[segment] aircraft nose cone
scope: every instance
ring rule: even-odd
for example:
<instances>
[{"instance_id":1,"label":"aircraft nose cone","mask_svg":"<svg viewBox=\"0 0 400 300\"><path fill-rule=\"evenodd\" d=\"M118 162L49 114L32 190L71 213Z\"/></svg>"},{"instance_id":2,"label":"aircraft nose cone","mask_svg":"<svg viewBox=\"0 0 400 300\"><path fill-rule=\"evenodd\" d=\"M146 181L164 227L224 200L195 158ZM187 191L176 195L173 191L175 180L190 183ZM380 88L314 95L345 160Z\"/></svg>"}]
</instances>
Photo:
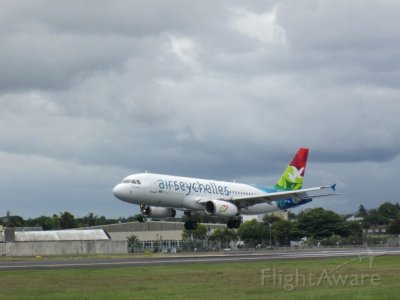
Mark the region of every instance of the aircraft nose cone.
<instances>
[{"instance_id":1,"label":"aircraft nose cone","mask_svg":"<svg viewBox=\"0 0 400 300\"><path fill-rule=\"evenodd\" d=\"M119 184L115 186L112 191L113 195L117 198L121 200L122 200L124 195L123 190L123 188L121 184Z\"/></svg>"}]
</instances>

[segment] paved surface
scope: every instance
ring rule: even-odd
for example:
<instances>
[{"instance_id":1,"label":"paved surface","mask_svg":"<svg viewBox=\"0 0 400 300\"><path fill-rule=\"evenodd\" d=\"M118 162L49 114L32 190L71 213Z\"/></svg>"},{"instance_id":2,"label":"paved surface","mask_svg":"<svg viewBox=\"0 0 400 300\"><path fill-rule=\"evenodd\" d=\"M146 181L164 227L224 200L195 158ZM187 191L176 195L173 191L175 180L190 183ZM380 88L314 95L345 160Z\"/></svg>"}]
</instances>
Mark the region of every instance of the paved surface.
<instances>
[{"instance_id":1,"label":"paved surface","mask_svg":"<svg viewBox=\"0 0 400 300\"><path fill-rule=\"evenodd\" d=\"M284 252L272 251L268 252L243 254L207 255L201 254L194 256L185 256L179 257L173 256L169 257L168 255L162 258L104 258L86 258L59 260L46 259L10 261L0 261L0 270L18 270L41 269L87 268L135 267L162 265L176 265L183 264L206 263L236 262L251 261L261 261L281 259L323 258L331 257L352 256L368 257L372 256L391 255L400 255L400 248L378 248L371 249L361 248L359 249L303 250L296 250Z\"/></svg>"}]
</instances>

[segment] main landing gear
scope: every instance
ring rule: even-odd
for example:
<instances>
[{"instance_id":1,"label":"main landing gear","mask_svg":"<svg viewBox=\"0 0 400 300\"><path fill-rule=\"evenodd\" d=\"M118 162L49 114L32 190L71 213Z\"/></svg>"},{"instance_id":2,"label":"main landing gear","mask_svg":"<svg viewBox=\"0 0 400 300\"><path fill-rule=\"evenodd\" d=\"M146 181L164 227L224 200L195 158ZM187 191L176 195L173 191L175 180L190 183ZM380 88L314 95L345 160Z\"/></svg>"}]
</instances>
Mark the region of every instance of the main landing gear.
<instances>
[{"instance_id":1,"label":"main landing gear","mask_svg":"<svg viewBox=\"0 0 400 300\"><path fill-rule=\"evenodd\" d=\"M242 218L240 216L238 217L237 217L233 219L229 219L227 223L227 225L228 229L238 229L240 226L242 222Z\"/></svg>"},{"instance_id":2,"label":"main landing gear","mask_svg":"<svg viewBox=\"0 0 400 300\"><path fill-rule=\"evenodd\" d=\"M185 229L188 230L196 230L197 228L197 222L192 220L191 215L191 211L187 210L188 211L184 211L184 213L188 218L188 219L184 224ZM227 221L227 227L230 229L238 229L240 226L242 222L242 217L243 216L239 215L232 218Z\"/></svg>"},{"instance_id":3,"label":"main landing gear","mask_svg":"<svg viewBox=\"0 0 400 300\"><path fill-rule=\"evenodd\" d=\"M197 228L197 222L191 220L187 220L189 221L186 221L184 225L186 230L196 230Z\"/></svg>"},{"instance_id":4,"label":"main landing gear","mask_svg":"<svg viewBox=\"0 0 400 300\"><path fill-rule=\"evenodd\" d=\"M184 214L190 219L185 222L184 226L186 230L196 230L197 228L197 222L192 220L191 217L191 211L187 211L189 210L185 211L184 210Z\"/></svg>"}]
</instances>

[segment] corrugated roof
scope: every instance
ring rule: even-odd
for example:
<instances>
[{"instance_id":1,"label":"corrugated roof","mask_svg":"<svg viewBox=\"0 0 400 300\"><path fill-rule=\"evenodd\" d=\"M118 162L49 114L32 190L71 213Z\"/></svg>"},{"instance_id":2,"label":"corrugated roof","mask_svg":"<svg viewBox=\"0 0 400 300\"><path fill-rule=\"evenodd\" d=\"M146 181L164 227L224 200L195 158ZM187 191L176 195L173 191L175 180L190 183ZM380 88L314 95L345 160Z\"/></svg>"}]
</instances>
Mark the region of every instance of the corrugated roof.
<instances>
[{"instance_id":1,"label":"corrugated roof","mask_svg":"<svg viewBox=\"0 0 400 300\"><path fill-rule=\"evenodd\" d=\"M108 233L115 232L121 232L154 231L158 231L183 230L184 228L184 223L182 222L153 221L147 221L143 223L139 222L116 223L118 224L103 225L88 227L86 228L90 228L105 229ZM208 228L214 229L221 228L226 228L226 224L202 223L200 223Z\"/></svg>"},{"instance_id":2,"label":"corrugated roof","mask_svg":"<svg viewBox=\"0 0 400 300\"><path fill-rule=\"evenodd\" d=\"M15 242L41 241L61 241L90 240L110 240L104 230L95 229L97 230L67 230L45 231L35 231L19 232L15 232Z\"/></svg>"}]
</instances>

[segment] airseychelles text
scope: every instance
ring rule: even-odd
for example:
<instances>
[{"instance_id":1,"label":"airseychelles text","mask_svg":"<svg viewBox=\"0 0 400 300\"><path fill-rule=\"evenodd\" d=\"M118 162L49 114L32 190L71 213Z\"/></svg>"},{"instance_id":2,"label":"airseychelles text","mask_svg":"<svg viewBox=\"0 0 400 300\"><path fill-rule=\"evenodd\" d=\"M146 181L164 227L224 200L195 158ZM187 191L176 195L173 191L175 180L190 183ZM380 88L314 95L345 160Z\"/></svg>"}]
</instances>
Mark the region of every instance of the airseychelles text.
<instances>
[{"instance_id":1,"label":"airseychelles text","mask_svg":"<svg viewBox=\"0 0 400 300\"><path fill-rule=\"evenodd\" d=\"M215 183L211 182L205 184L198 182L200 181L192 182L175 181L169 180L164 180L158 179L157 181L160 189L165 189L179 191L183 191L187 195L191 194L192 191L197 193L205 193L221 195L229 195L230 193L227 186L216 185Z\"/></svg>"}]
</instances>

